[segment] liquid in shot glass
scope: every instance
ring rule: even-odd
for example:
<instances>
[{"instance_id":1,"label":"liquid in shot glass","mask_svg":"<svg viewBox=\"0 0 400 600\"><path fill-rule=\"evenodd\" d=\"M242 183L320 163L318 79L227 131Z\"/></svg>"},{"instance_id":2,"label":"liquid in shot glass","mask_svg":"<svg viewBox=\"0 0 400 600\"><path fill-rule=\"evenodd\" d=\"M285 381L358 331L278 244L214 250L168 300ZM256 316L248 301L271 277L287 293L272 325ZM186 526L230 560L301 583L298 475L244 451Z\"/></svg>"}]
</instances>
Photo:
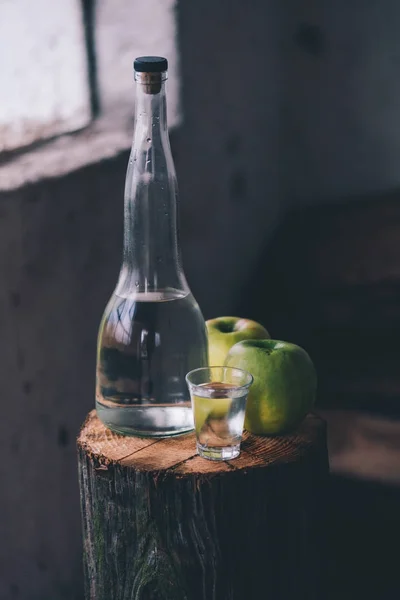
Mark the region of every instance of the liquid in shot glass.
<instances>
[{"instance_id":1,"label":"liquid in shot glass","mask_svg":"<svg viewBox=\"0 0 400 600\"><path fill-rule=\"evenodd\" d=\"M206 367L193 370L187 374L186 379L190 392L195 425L197 448L200 456L212 460L228 460L239 457L248 392L253 380L252 374L240 369L225 367Z\"/></svg>"}]
</instances>

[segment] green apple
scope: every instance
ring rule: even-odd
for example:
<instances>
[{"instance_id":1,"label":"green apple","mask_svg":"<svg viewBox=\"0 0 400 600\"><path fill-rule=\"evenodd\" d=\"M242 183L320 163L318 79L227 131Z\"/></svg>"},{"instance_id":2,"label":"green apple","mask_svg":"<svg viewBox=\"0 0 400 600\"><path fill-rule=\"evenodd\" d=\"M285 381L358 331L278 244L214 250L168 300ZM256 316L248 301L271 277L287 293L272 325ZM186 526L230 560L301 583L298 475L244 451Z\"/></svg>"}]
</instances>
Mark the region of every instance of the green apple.
<instances>
[{"instance_id":1,"label":"green apple","mask_svg":"<svg viewBox=\"0 0 400 600\"><path fill-rule=\"evenodd\" d=\"M246 405L245 428L255 434L266 435L283 434L295 428L302 421L313 406L315 401L317 378L314 366L307 352L297 345L283 341L267 339L243 341L233 346L226 357L225 365L244 369L253 375L254 381L250 389Z\"/></svg>"},{"instance_id":2,"label":"green apple","mask_svg":"<svg viewBox=\"0 0 400 600\"><path fill-rule=\"evenodd\" d=\"M206 321L208 336L209 358L209 366L222 366L231 347L241 341L251 339L261 339L270 338L268 331L260 324L252 320L236 317L220 317Z\"/></svg>"}]
</instances>

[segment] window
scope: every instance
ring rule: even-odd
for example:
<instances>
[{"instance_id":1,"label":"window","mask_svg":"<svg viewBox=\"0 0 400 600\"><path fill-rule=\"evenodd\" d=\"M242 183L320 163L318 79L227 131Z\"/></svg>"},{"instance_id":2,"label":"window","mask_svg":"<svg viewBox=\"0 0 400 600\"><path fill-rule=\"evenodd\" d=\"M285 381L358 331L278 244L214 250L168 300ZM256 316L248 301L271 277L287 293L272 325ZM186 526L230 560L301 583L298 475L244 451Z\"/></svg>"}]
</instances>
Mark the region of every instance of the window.
<instances>
[{"instance_id":1,"label":"window","mask_svg":"<svg viewBox=\"0 0 400 600\"><path fill-rule=\"evenodd\" d=\"M142 54L164 54L170 60L170 80L168 86L170 126L178 122L177 57L175 35L175 0L63 0L59 3L52 0L0 0L0 152L14 150L64 133L78 130L88 125L93 117L94 98L99 108L99 115L124 110L132 112L133 92L132 62L135 56Z\"/></svg>"},{"instance_id":2,"label":"window","mask_svg":"<svg viewBox=\"0 0 400 600\"><path fill-rule=\"evenodd\" d=\"M80 3L76 0L63 0L61 11L59 2L52 0L0 0L0 36L2 49L0 53L0 151L9 150L66 132L78 129L88 124L91 117L84 32Z\"/></svg>"}]
</instances>

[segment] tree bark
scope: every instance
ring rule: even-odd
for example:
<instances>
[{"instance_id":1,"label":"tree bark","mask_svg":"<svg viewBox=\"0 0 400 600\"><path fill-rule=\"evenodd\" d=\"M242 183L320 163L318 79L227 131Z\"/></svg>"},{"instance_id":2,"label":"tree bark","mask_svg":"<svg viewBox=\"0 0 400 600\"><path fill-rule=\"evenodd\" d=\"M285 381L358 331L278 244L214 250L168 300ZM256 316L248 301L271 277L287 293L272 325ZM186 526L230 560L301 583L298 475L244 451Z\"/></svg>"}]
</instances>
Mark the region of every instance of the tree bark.
<instances>
[{"instance_id":1,"label":"tree bark","mask_svg":"<svg viewBox=\"0 0 400 600\"><path fill-rule=\"evenodd\" d=\"M93 411L88 417L78 439L78 450L84 546L86 600L323 600L325 596L324 584L325 554L324 523L325 487L329 469L327 456L325 423L317 416L309 415L295 433L280 437L262 437L245 434L240 457L232 461L213 462L202 459L196 453L194 434L160 440L122 437L114 434L103 426Z\"/></svg>"}]
</instances>

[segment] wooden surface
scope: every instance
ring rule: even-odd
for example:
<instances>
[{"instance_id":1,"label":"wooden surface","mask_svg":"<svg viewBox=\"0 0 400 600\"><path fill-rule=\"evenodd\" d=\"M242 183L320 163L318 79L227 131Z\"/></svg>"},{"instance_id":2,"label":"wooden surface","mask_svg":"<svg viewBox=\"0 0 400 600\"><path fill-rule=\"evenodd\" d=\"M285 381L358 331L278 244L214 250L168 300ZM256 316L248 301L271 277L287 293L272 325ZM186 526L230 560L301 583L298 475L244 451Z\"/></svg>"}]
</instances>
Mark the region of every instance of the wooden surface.
<instances>
[{"instance_id":1,"label":"wooden surface","mask_svg":"<svg viewBox=\"0 0 400 600\"><path fill-rule=\"evenodd\" d=\"M328 444L331 473L356 480L383 484L400 488L400 420L360 411L348 410L332 410L326 409L317 411L327 421L328 431Z\"/></svg>"},{"instance_id":2,"label":"wooden surface","mask_svg":"<svg viewBox=\"0 0 400 600\"><path fill-rule=\"evenodd\" d=\"M237 470L258 467L274 466L297 461L325 440L325 422L314 414L309 414L296 431L286 436L265 437L244 433L240 456L234 460L217 462L202 459L197 453L194 433L175 437L158 439L152 438L126 437L114 433L105 427L96 415L96 411L92 410L82 428L77 444L98 463L98 468L107 468L110 462L117 462L123 466L142 471L163 471L172 470L180 475L217 473L233 469Z\"/></svg>"},{"instance_id":3,"label":"wooden surface","mask_svg":"<svg viewBox=\"0 0 400 600\"><path fill-rule=\"evenodd\" d=\"M295 433L285 436L270 438L245 434L241 456L231 461L213 462L200 458L196 452L194 433L167 439L129 438L114 434L102 425L93 411L84 423L78 441L78 450L83 527L86 600L237 600L262 598L273 600L324 600L324 548L325 488L328 472L325 422L317 416L309 415Z\"/></svg>"}]
</instances>

